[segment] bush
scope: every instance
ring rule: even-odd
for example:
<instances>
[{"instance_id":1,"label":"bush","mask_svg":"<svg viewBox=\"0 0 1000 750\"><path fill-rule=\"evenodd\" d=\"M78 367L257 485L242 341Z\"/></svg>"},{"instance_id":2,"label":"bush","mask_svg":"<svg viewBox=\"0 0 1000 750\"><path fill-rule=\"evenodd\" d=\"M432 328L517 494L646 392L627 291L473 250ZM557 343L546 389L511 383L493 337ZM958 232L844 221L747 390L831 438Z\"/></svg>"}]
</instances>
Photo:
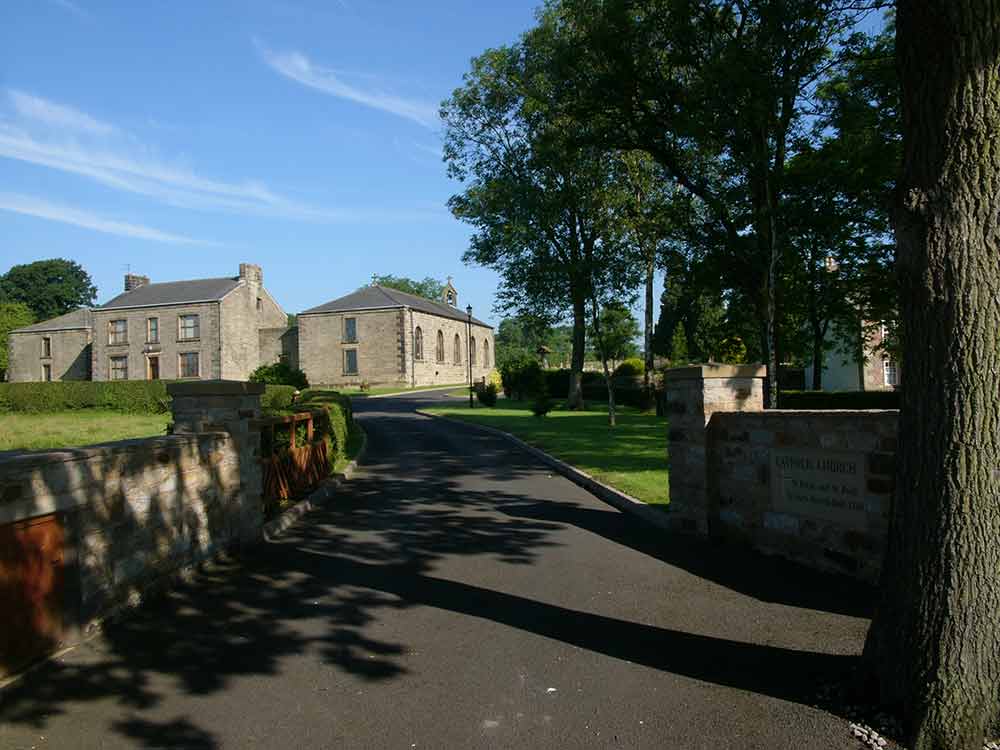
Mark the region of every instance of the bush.
<instances>
[{"instance_id":1,"label":"bush","mask_svg":"<svg viewBox=\"0 0 1000 750\"><path fill-rule=\"evenodd\" d=\"M476 385L476 395L479 402L485 406L489 407L493 407L497 404L498 392L496 385L489 383Z\"/></svg>"},{"instance_id":2,"label":"bush","mask_svg":"<svg viewBox=\"0 0 1000 750\"><path fill-rule=\"evenodd\" d=\"M506 396L520 399L534 396L543 391L547 391L547 382L546 373L537 361L529 356L521 358L508 360L501 369L502 384Z\"/></svg>"},{"instance_id":3,"label":"bush","mask_svg":"<svg viewBox=\"0 0 1000 750\"><path fill-rule=\"evenodd\" d=\"M303 392L299 400L295 405L295 411L304 411L320 409L326 413L326 423L323 427L325 436L329 439L328 445L331 472L337 460L346 457L347 444L350 428L353 423L353 415L350 398L335 391L314 389Z\"/></svg>"},{"instance_id":4,"label":"bush","mask_svg":"<svg viewBox=\"0 0 1000 750\"><path fill-rule=\"evenodd\" d=\"M272 385L281 385L292 386L300 390L308 388L309 384L305 372L293 368L284 361L272 364L259 366L249 377L249 382L262 383Z\"/></svg>"},{"instance_id":5,"label":"bush","mask_svg":"<svg viewBox=\"0 0 1000 750\"><path fill-rule=\"evenodd\" d=\"M640 358L629 358L619 364L612 374L615 376L629 377L642 376L645 372L645 362Z\"/></svg>"},{"instance_id":6,"label":"bush","mask_svg":"<svg viewBox=\"0 0 1000 750\"><path fill-rule=\"evenodd\" d=\"M545 370L546 384L550 395L554 395L561 400L568 395L571 376L571 369ZM585 390L589 386L603 385L603 374L591 371L584 371L582 374L582 385Z\"/></svg>"},{"instance_id":7,"label":"bush","mask_svg":"<svg viewBox=\"0 0 1000 750\"><path fill-rule=\"evenodd\" d=\"M52 412L87 409L97 409L131 413L164 413L170 410L170 398L166 391L167 381L117 381L105 382L83 381L56 382L0 383L0 411L31 412Z\"/></svg>"},{"instance_id":8,"label":"bush","mask_svg":"<svg viewBox=\"0 0 1000 750\"><path fill-rule=\"evenodd\" d=\"M553 409L553 403L546 393L538 393L532 406L532 412L535 416L540 418L545 416Z\"/></svg>"},{"instance_id":9,"label":"bush","mask_svg":"<svg viewBox=\"0 0 1000 750\"><path fill-rule=\"evenodd\" d=\"M900 409L900 393L896 391L845 391L835 392L813 391L789 391L780 392L779 405L780 409L821 410L832 410L841 409L856 410L879 409Z\"/></svg>"},{"instance_id":10,"label":"bush","mask_svg":"<svg viewBox=\"0 0 1000 750\"><path fill-rule=\"evenodd\" d=\"M291 408L294 401L297 390L294 386L286 385L266 385L264 394L262 395L261 402L262 411L266 413L279 413L284 412Z\"/></svg>"}]
</instances>

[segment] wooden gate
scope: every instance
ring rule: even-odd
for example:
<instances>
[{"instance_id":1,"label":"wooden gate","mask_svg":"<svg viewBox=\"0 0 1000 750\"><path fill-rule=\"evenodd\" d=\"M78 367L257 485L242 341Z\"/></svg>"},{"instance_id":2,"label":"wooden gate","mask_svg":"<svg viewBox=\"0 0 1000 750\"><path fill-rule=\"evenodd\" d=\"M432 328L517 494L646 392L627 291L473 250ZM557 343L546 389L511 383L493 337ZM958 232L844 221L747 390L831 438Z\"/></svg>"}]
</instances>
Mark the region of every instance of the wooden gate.
<instances>
[{"instance_id":1,"label":"wooden gate","mask_svg":"<svg viewBox=\"0 0 1000 750\"><path fill-rule=\"evenodd\" d=\"M281 507L290 498L301 496L319 484L329 473L327 444L324 437L314 435L314 419L319 415L309 412L286 416L266 418L257 422L261 431L263 482L265 515L269 515ZM303 434L297 438L300 426Z\"/></svg>"},{"instance_id":2,"label":"wooden gate","mask_svg":"<svg viewBox=\"0 0 1000 750\"><path fill-rule=\"evenodd\" d=\"M64 568L64 534L62 522L57 515L48 515L0 526L0 635L0 675L13 673L51 650L63 636Z\"/></svg>"}]
</instances>

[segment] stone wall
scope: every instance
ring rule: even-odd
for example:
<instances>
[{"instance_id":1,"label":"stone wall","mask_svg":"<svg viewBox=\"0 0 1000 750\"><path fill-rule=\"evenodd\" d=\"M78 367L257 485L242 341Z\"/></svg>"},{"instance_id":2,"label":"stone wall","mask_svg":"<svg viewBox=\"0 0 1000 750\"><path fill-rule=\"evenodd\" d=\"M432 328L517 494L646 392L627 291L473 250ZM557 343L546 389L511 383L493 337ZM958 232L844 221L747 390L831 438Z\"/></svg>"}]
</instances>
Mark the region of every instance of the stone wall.
<instances>
[{"instance_id":1,"label":"stone wall","mask_svg":"<svg viewBox=\"0 0 1000 750\"><path fill-rule=\"evenodd\" d=\"M249 278L241 279L241 284L220 301L221 351L221 378L229 380L245 380L263 362L260 346L259 330L287 327L287 315L255 279L255 274L251 274ZM241 271L247 266L251 264L241 264Z\"/></svg>"},{"instance_id":2,"label":"stone wall","mask_svg":"<svg viewBox=\"0 0 1000 750\"><path fill-rule=\"evenodd\" d=\"M51 331L11 333L9 337L9 368L7 377L10 382L34 382L43 380L43 365L47 364L51 366L52 381L89 380L91 367L91 336L89 328ZM49 338L51 357L43 357L43 338Z\"/></svg>"},{"instance_id":3,"label":"stone wall","mask_svg":"<svg viewBox=\"0 0 1000 750\"><path fill-rule=\"evenodd\" d=\"M128 356L128 379L142 380L147 378L148 357L159 356L159 379L170 380L179 378L179 354L186 352L198 352L200 356L200 379L218 379L222 377L220 347L220 305L216 302L143 308L103 310L99 308L93 311L93 379L98 382L110 379L110 357ZM199 314L199 337L194 340L179 340L179 320L181 315ZM117 319L126 319L128 335L126 344L109 344L108 323ZM159 322L159 342L146 344L148 318L157 318Z\"/></svg>"},{"instance_id":4,"label":"stone wall","mask_svg":"<svg viewBox=\"0 0 1000 750\"><path fill-rule=\"evenodd\" d=\"M414 359L412 383L417 386L463 383L467 383L469 376L467 357L469 351L467 322L411 310L413 324L410 328L411 344L418 327L423 335L423 359ZM473 379L477 381L488 375L494 366L494 345L492 329L474 324L472 328L472 336L475 341L477 354L472 370ZM444 357L442 361L437 358L436 343L438 330L442 332L444 340ZM460 356L457 361L454 355L454 340L457 335L459 339ZM484 364L484 340L489 344L488 364Z\"/></svg>"},{"instance_id":5,"label":"stone wall","mask_svg":"<svg viewBox=\"0 0 1000 750\"><path fill-rule=\"evenodd\" d=\"M299 363L312 385L359 386L364 380L373 385L407 385L404 367L404 326L401 309L299 315ZM345 352L349 349L357 351L358 372L354 376L344 372ZM356 342L345 341L345 318L354 318L356 322Z\"/></svg>"},{"instance_id":6,"label":"stone wall","mask_svg":"<svg viewBox=\"0 0 1000 750\"><path fill-rule=\"evenodd\" d=\"M669 434L671 516L678 528L746 543L759 550L793 559L812 567L847 574L872 582L877 581L885 542L889 504L893 495L898 419L897 411L821 411L763 410L763 367L701 366L669 370L665 379Z\"/></svg>"},{"instance_id":7,"label":"stone wall","mask_svg":"<svg viewBox=\"0 0 1000 750\"><path fill-rule=\"evenodd\" d=\"M299 369L298 334L298 327L284 327L262 328L259 332L260 365L269 365L284 360L294 369Z\"/></svg>"},{"instance_id":8,"label":"stone wall","mask_svg":"<svg viewBox=\"0 0 1000 750\"><path fill-rule=\"evenodd\" d=\"M262 385L214 381L170 384L174 405L175 434L83 448L0 454L0 526L32 519L54 518L63 530L66 594L62 621L68 626L62 642L70 642L86 630L88 624L116 607L135 599L143 590L179 570L227 548L258 540L262 525L262 482L259 458L260 438L250 427L259 416Z\"/></svg>"}]
</instances>

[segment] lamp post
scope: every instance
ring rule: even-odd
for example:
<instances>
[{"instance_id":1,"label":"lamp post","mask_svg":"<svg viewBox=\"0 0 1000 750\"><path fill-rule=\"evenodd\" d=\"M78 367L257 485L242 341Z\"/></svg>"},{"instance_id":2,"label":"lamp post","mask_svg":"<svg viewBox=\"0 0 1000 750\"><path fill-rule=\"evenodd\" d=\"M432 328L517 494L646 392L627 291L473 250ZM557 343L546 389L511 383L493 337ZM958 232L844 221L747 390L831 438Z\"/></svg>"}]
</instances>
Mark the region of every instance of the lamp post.
<instances>
[{"instance_id":1,"label":"lamp post","mask_svg":"<svg viewBox=\"0 0 1000 750\"><path fill-rule=\"evenodd\" d=\"M467 355L469 378L469 403L470 409L474 408L474 399L472 373L472 354L471 333L472 311L472 306L468 305L466 309L467 315Z\"/></svg>"}]
</instances>

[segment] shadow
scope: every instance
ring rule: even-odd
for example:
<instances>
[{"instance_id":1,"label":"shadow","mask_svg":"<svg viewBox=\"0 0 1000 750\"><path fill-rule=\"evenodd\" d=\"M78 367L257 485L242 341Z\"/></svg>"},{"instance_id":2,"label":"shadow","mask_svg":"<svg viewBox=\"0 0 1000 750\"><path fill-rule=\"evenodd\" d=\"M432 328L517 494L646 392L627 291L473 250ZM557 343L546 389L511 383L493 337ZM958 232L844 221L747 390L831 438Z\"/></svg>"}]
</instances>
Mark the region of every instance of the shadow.
<instances>
[{"instance_id":1,"label":"shadow","mask_svg":"<svg viewBox=\"0 0 1000 750\"><path fill-rule=\"evenodd\" d=\"M855 665L857 657L829 654L822 634L815 635L815 648L803 650L709 635L587 611L587 601L573 606L443 576L438 567L451 560L502 579L507 571L544 568L572 542L611 557L593 561L609 569L621 564L608 543L644 554L667 576L671 565L745 594L745 619L781 616L758 603L771 602L857 617L867 612L854 583L851 599L838 580L757 556L652 532L625 515L596 503L502 440L411 414L415 398L357 402L356 410L368 434L368 457L334 504L310 514L277 542L250 547L240 558L224 558L123 619L106 624L100 639L61 660L48 661L0 693L0 726L29 735L63 727L81 712L126 739L143 746L209 748L219 744L212 727L198 726L192 714L161 722L142 715L179 694L204 698L222 693L244 676L284 678L283 665L292 657L307 657L372 686L390 684L408 674L406 637L388 637L381 626L402 611L420 607L452 612L656 670L798 703L808 703L818 685L838 680ZM149 512L199 540L211 518L177 518L153 496ZM830 628L844 626L831 615Z\"/></svg>"}]
</instances>

